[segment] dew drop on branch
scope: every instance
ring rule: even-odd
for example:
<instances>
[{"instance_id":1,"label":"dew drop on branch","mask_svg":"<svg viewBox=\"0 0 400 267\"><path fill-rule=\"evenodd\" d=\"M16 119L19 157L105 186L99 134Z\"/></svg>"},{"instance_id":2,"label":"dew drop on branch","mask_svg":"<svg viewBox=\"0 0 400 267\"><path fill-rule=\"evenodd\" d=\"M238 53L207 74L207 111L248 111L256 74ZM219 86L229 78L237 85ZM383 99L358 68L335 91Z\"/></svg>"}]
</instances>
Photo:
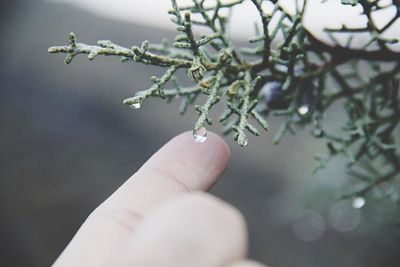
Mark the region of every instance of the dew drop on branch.
<instances>
[{"instance_id":1,"label":"dew drop on branch","mask_svg":"<svg viewBox=\"0 0 400 267\"><path fill-rule=\"evenodd\" d=\"M248 140L247 136L246 136L242 137L242 138L239 143L241 143L239 144L243 147L247 146L248 142Z\"/></svg>"},{"instance_id":2,"label":"dew drop on branch","mask_svg":"<svg viewBox=\"0 0 400 267\"><path fill-rule=\"evenodd\" d=\"M309 111L310 113L310 107L307 105L303 105L298 108L298 112L301 116L305 116L308 115Z\"/></svg>"},{"instance_id":3,"label":"dew drop on branch","mask_svg":"<svg viewBox=\"0 0 400 267\"><path fill-rule=\"evenodd\" d=\"M366 202L364 198L362 197L356 197L355 199L354 197L352 204L353 208L358 209L362 208L365 204Z\"/></svg>"},{"instance_id":4,"label":"dew drop on branch","mask_svg":"<svg viewBox=\"0 0 400 267\"><path fill-rule=\"evenodd\" d=\"M128 106L131 108L136 109L140 109L141 107L141 103L139 102L135 102L137 103L133 103Z\"/></svg>"}]
</instances>

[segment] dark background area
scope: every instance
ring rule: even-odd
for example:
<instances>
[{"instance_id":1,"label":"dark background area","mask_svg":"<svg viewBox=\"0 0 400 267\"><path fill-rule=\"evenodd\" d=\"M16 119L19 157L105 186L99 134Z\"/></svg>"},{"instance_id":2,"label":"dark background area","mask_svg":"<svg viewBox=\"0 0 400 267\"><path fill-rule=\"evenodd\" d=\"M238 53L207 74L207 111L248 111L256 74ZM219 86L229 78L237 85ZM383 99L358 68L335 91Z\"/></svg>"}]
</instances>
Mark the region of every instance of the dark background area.
<instances>
[{"instance_id":1,"label":"dark background area","mask_svg":"<svg viewBox=\"0 0 400 267\"><path fill-rule=\"evenodd\" d=\"M148 100L140 111L132 110L121 104L121 100L151 86L149 76L161 73L162 69L154 68L134 63L120 63L117 58L101 57L89 62L85 56L76 57L71 65L63 65L63 56L47 54L48 46L66 44L69 31L75 31L80 41L92 44L101 39L109 39L128 47L146 39L157 42L163 37L173 38L174 33L105 19L65 5L37 1L1 1L0 8L0 60L0 266L49 266L61 252L89 213L112 193L160 147L176 134L191 129L196 117L192 107L186 116L178 116L178 102L168 105L158 99ZM310 138L307 129L287 138L278 146L272 145L272 137L280 121L272 119L272 133L251 139L246 149L239 148L230 138L226 137L232 151L232 159L225 175L211 192L240 209L247 219L250 235L250 256L272 266L397 266L400 259L398 229L393 223L391 209L378 210L366 207L361 225L353 231L344 233L337 232L326 222L324 234L314 242L301 241L292 231L292 223L304 209L318 210L325 219L345 176L335 165L320 175L311 176L314 154L324 146ZM222 130L217 126L212 128L216 133Z\"/></svg>"}]
</instances>

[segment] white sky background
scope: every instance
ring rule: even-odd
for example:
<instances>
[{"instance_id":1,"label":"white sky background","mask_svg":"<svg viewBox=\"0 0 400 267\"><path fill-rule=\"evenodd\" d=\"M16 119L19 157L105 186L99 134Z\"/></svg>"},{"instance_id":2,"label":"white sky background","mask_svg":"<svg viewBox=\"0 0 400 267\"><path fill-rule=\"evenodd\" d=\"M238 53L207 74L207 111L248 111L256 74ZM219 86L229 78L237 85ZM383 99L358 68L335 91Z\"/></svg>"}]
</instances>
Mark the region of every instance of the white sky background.
<instances>
[{"instance_id":1,"label":"white sky background","mask_svg":"<svg viewBox=\"0 0 400 267\"><path fill-rule=\"evenodd\" d=\"M60 2L67 3L104 17L131 22L156 27L174 30L176 26L169 20L171 16L166 13L171 8L171 4L169 0L47 0L54 3ZM344 24L348 26L360 26L364 24L366 20L363 16L360 16L361 7L344 6L340 4L341 0L330 0L323 4L318 0L308 0L309 5L303 21L307 29L323 40L329 42L329 39L323 31L324 26L339 27ZM246 1L234 9L232 18L230 31L232 36L237 39L247 39L254 36L254 22L261 24L260 19L256 10L250 1ZM378 26L391 19L395 13L395 8L380 12L375 17L375 21ZM400 39L400 22L399 20L385 33L384 37L396 38ZM281 5L287 10L294 10L294 6L295 0L280 0ZM178 4L181 5L191 4L191 0L178 0ZM363 43L365 36L360 36L359 39L355 39L354 44ZM400 44L391 46L396 50L400 50ZM382 3L391 3L392 0L381 0ZM230 2L230 0L220 0L223 2ZM268 5L266 5L264 10L268 10ZM214 3L210 0L205 3Z\"/></svg>"}]
</instances>

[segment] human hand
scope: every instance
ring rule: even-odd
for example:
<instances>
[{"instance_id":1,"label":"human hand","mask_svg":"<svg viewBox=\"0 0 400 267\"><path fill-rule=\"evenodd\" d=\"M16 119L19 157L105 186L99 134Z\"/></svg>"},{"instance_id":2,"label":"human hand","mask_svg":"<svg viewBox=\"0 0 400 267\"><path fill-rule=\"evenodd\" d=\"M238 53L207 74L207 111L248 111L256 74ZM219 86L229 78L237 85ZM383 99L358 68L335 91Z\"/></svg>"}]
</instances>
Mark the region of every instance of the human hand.
<instances>
[{"instance_id":1,"label":"human hand","mask_svg":"<svg viewBox=\"0 0 400 267\"><path fill-rule=\"evenodd\" d=\"M222 174L229 160L229 148L221 138L210 132L207 142L200 145L194 143L190 133L184 133L171 140L156 153L130 178L102 204L91 213L70 243L54 264L57 267L70 266L95 267L103 266L112 267L124 266L135 267L262 267L263 265L245 259L247 247L247 233L244 219L237 209L209 194L200 192L209 189Z\"/></svg>"}]
</instances>

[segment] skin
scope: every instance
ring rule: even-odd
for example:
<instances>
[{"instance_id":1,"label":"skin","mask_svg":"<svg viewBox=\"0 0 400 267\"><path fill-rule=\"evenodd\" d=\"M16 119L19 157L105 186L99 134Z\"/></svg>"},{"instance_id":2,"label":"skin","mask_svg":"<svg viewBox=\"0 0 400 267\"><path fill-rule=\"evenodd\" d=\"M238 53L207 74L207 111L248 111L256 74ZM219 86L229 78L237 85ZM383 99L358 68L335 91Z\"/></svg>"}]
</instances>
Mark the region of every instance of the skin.
<instances>
[{"instance_id":1,"label":"skin","mask_svg":"<svg viewBox=\"0 0 400 267\"><path fill-rule=\"evenodd\" d=\"M247 246L247 232L244 218L237 209L205 192L217 181L227 166L230 154L228 146L222 139L213 133L209 133L207 141L201 145L193 142L191 133L186 132L172 139L157 152L113 194L90 214L75 236L54 264L55 267L74 266L97 267L101 266L180 267L262 267L262 264L246 260Z\"/></svg>"}]
</instances>

